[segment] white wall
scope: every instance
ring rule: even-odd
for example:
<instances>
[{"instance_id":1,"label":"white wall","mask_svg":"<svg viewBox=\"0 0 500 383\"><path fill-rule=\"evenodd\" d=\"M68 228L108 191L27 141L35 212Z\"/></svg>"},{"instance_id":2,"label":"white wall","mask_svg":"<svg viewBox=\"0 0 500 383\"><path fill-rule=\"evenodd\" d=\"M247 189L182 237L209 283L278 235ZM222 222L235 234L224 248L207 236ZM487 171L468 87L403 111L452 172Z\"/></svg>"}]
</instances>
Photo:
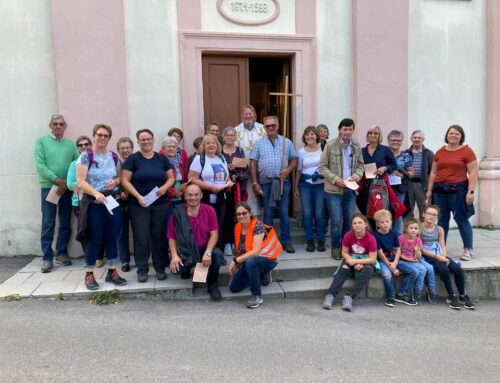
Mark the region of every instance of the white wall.
<instances>
[{"instance_id":1,"label":"white wall","mask_svg":"<svg viewBox=\"0 0 500 383\"><path fill-rule=\"evenodd\" d=\"M318 70L317 123L325 123L330 129L330 139L337 136L337 125L343 117L352 117L352 83L353 79L352 68L352 5L350 0L317 0L316 5L317 29L317 64Z\"/></svg>"},{"instance_id":2,"label":"white wall","mask_svg":"<svg viewBox=\"0 0 500 383\"><path fill-rule=\"evenodd\" d=\"M160 148L162 140L171 127L181 127L181 108L177 11L176 0L149 0L146 7L143 1L135 0L124 0L125 22L125 31L127 70L127 85L129 116L129 128L130 136L135 140L135 133L138 129L147 128L154 132L156 140L155 147Z\"/></svg>"},{"instance_id":3,"label":"white wall","mask_svg":"<svg viewBox=\"0 0 500 383\"><path fill-rule=\"evenodd\" d=\"M48 123L51 115L58 112L58 108L52 32L51 1L47 0L14 1L0 0L0 114L1 118L0 135L0 255L40 254L40 226L41 222L40 203L40 190L33 157L34 142L40 136L49 133Z\"/></svg>"}]
</instances>

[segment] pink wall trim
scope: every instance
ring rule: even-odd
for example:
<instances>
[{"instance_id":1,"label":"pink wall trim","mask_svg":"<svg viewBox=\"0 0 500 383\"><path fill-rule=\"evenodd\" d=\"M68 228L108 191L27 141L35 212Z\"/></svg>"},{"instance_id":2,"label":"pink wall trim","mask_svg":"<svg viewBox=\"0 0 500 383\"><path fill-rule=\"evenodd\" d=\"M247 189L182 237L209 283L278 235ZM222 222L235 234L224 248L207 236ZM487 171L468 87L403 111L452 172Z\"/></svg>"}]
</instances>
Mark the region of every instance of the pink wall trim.
<instances>
[{"instance_id":1,"label":"pink wall trim","mask_svg":"<svg viewBox=\"0 0 500 383\"><path fill-rule=\"evenodd\" d=\"M114 131L110 149L115 149L114 143L120 136L129 136L126 78L126 66L123 0L74 0L70 2L63 0L53 0L53 24L59 106L59 112L66 116L68 123L68 136L74 138L82 134L91 134L92 127L98 122L109 124Z\"/></svg>"},{"instance_id":2,"label":"pink wall trim","mask_svg":"<svg viewBox=\"0 0 500 383\"><path fill-rule=\"evenodd\" d=\"M295 0L295 8L296 30L296 34L316 35L316 1L306 0Z\"/></svg>"},{"instance_id":3,"label":"pink wall trim","mask_svg":"<svg viewBox=\"0 0 500 383\"><path fill-rule=\"evenodd\" d=\"M294 106L298 120L293 120L295 129L294 134L294 142L299 144L303 126L316 123L316 54L315 39L310 37L263 35L244 35L209 33L180 33L182 101L182 114L186 145L203 132L204 122L203 101L202 66L202 53L222 53L243 55L270 54L290 55L292 59L292 89L297 93L301 93L303 97L293 98Z\"/></svg>"},{"instance_id":4,"label":"pink wall trim","mask_svg":"<svg viewBox=\"0 0 500 383\"><path fill-rule=\"evenodd\" d=\"M364 145L366 132L371 126L380 125L385 137L390 130L395 129L402 130L407 137L408 123L408 39L409 17L409 0L382 0L378 1L364 0L353 0L353 104L354 116L358 129L358 139Z\"/></svg>"},{"instance_id":5,"label":"pink wall trim","mask_svg":"<svg viewBox=\"0 0 500 383\"><path fill-rule=\"evenodd\" d=\"M177 0L178 26L179 31L184 30L201 30L201 9L200 0ZM215 0L214 2L214 8L215 6Z\"/></svg>"}]
</instances>

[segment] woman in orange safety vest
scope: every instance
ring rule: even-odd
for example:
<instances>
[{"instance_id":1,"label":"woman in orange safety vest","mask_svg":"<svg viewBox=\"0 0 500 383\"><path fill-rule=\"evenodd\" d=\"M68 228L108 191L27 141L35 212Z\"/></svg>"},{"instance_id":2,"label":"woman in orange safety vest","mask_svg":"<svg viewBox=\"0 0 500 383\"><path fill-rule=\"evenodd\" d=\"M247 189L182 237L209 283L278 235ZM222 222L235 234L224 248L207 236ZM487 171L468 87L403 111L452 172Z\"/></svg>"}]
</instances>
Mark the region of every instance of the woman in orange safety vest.
<instances>
[{"instance_id":1,"label":"woman in orange safety vest","mask_svg":"<svg viewBox=\"0 0 500 383\"><path fill-rule=\"evenodd\" d=\"M238 222L235 227L235 256L229 266L229 272L233 277L229 287L231 291L235 293L240 291L249 286L252 295L247 304L247 308L257 308L263 301L261 294L261 285L266 286L271 283L271 270L277 266L277 259L282 251L282 247L273 227L264 224L253 217L250 206L246 202L242 202L236 205L236 218Z\"/></svg>"}]
</instances>

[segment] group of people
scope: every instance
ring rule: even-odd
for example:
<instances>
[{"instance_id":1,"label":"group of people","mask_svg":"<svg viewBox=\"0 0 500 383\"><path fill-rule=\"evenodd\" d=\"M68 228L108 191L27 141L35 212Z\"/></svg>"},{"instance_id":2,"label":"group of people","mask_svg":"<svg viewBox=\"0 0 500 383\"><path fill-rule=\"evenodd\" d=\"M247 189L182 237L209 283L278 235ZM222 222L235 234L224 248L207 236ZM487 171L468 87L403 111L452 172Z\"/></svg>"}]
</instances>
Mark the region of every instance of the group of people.
<instances>
[{"instance_id":1,"label":"group of people","mask_svg":"<svg viewBox=\"0 0 500 383\"><path fill-rule=\"evenodd\" d=\"M302 137L303 147L296 151L292 142L279 134L279 117L267 115L259 125L255 109L250 104L242 108L242 124L221 130L216 124L209 124L206 134L193 142L196 152L190 156L180 147L183 137L182 129L172 128L162 142L162 149L156 153L153 131L142 129L135 133L139 150L133 153L134 142L124 136L117 141L117 154L108 148L113 129L105 124L95 124L91 137L81 135L75 143L63 137L67 126L63 116L54 114L50 121L50 134L37 140L35 147L35 161L41 184L43 272L51 272L54 261L67 265L72 264L67 249L71 231L70 222L72 209L78 220L77 237L85 252L86 267L85 282L89 290L99 289L93 269L107 263L105 282L122 285L127 282L116 269L118 255L123 273L130 271L129 222L132 228L137 279L142 283L148 280L150 255L157 280L166 280L166 267L183 278L190 278L192 268L199 262L208 267L207 288L212 299L219 300L221 296L217 283L219 268L226 263L224 255L235 255L228 269L233 276L229 290L237 292L248 286L252 294L247 306L254 309L262 303L260 286L270 283L270 274L282 249L290 253L295 251L290 233L289 206L290 193L300 197L308 251L325 251L326 228L330 222L332 258L343 259L323 306L331 309L334 297L351 271L359 272L360 277L350 293L344 297L344 308L352 307L352 300L368 281L378 256L387 290L386 304L396 301L417 302L422 299L423 276L408 273L408 289L402 288L396 295L389 289L387 280L404 268L412 256L420 266L427 260L426 274L429 282L429 300L435 300L430 268L445 274L443 266L456 270L447 260L445 243L451 211L458 225L464 242L464 261L473 257L472 230L469 222L476 184L476 159L472 150L464 143L465 135L460 125L450 126L445 137L446 145L434 154L423 146L424 134L420 130L412 133L412 146L405 152L400 151L403 134L393 130L388 137L389 147L382 145L382 132L377 126L367 132L367 146L363 147L352 138L355 127L353 119L343 119L338 126L338 137L328 142L329 131L325 125L305 127ZM389 215L396 235L403 235L403 212L407 210L405 230L407 236L415 203L424 219L425 203L434 198L440 212L438 245L420 246L417 254L408 255L400 237L401 247L394 241L390 250L383 250L382 241L360 241L367 233L368 215L384 233L376 215L370 214L370 191L374 178L366 177L365 164L376 164L375 178L387 181L391 202ZM59 206L59 231L55 254L52 248L56 214ZM275 209L279 216L279 238L273 227ZM458 281L459 296L471 303ZM57 203L46 197L52 192L59 196ZM415 298L407 292L415 281ZM453 293L449 292L449 302L457 306ZM391 186L388 177L401 179ZM356 215L356 202L361 213Z\"/></svg>"}]
</instances>

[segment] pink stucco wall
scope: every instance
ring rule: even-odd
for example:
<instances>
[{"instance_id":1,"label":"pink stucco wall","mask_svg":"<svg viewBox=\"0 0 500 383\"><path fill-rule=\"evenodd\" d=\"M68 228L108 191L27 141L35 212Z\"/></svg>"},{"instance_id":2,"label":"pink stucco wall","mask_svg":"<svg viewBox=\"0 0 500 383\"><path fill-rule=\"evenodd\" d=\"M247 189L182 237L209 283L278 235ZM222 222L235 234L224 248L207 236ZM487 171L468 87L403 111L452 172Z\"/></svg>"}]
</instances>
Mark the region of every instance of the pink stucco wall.
<instances>
[{"instance_id":1,"label":"pink stucco wall","mask_svg":"<svg viewBox=\"0 0 500 383\"><path fill-rule=\"evenodd\" d=\"M92 125L100 122L108 124L113 128L112 146L118 137L129 135L128 126L124 24L123 0L73 0L69 2L64 0L53 0L53 26L59 106L59 112L65 116L69 124L69 135L73 138L81 134L91 134Z\"/></svg>"}]
</instances>

